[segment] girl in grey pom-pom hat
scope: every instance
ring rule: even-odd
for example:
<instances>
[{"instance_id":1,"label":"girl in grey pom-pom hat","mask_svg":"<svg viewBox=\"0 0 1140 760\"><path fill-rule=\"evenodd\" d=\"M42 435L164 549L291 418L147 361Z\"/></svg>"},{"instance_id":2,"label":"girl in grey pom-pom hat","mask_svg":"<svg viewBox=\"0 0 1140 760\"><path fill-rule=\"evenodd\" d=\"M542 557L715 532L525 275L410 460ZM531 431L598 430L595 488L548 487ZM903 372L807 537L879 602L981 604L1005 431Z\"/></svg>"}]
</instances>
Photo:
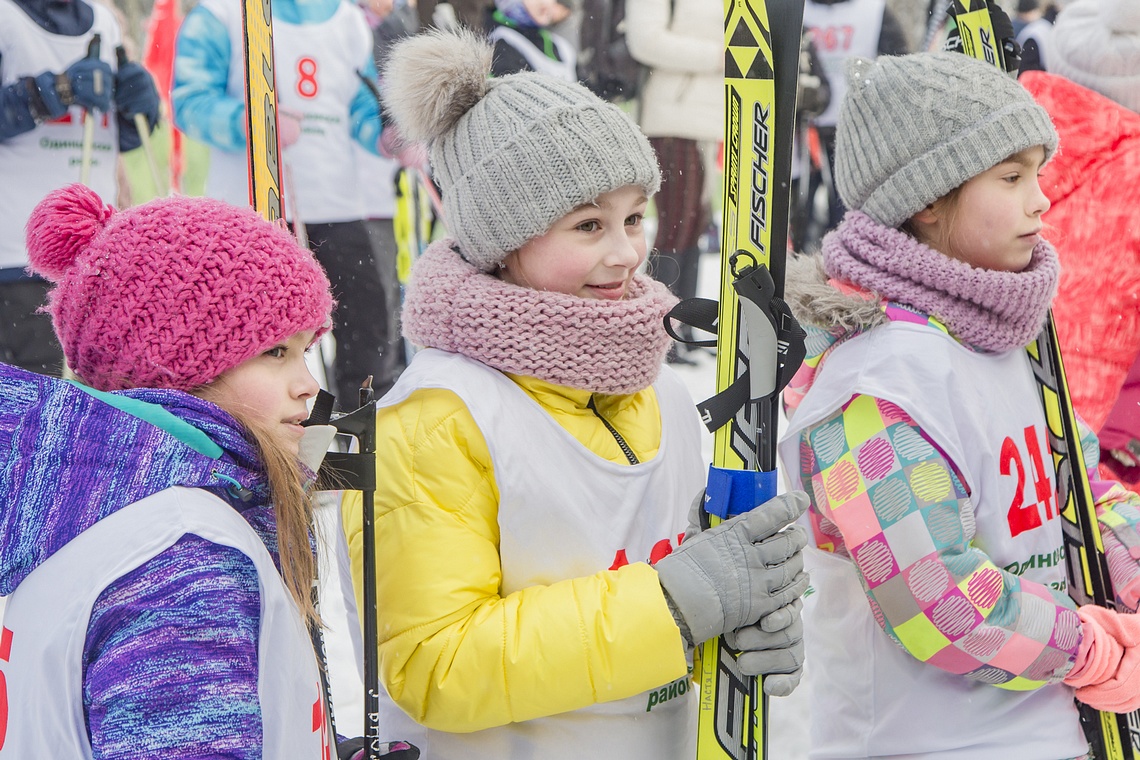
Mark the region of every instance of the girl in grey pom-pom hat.
<instances>
[{"instance_id":1,"label":"girl in grey pom-pom hat","mask_svg":"<svg viewBox=\"0 0 1140 760\"><path fill-rule=\"evenodd\" d=\"M489 80L490 45L469 33L434 32L398 44L384 73L385 103L404 135L426 142L443 197L445 224L453 237L430 246L414 267L402 315L405 337L423 347L385 399L378 417L378 566L375 578L363 578L359 528L348 528L355 586L378 584L383 723L439 760L523 757L572 760L597 754L629 760L693 757L697 698L691 686L692 648L712 636L732 632L746 673L775 673L764 682L770 693L787 693L798 681L803 657L798 598L807 587L800 554L807 532L786 526L807 506L804 494L788 495L685 541L691 505L705 484L698 418L682 381L662 363L668 343L662 320L675 301L663 285L637 272L647 253L641 217L660 180L651 145L626 115L579 85L527 72ZM361 502L347 501L344 525L360 526Z\"/></svg>"},{"instance_id":2,"label":"girl in grey pom-pom hat","mask_svg":"<svg viewBox=\"0 0 1140 760\"><path fill-rule=\"evenodd\" d=\"M787 296L814 350L785 396L792 418L779 448L784 473L796 473L809 495L815 548L805 552L817 596L804 614L812 662L811 757L1079 758L1089 753L1073 698L1103 710L1125 713L1140 706L1140 617L1091 606L1077 607L1068 597L1057 489L1061 480L1050 452L1050 432L1028 350L1045 325L1059 275L1056 253L1041 236L1048 203L1037 174L1058 146L1049 116L1016 81L995 67L951 52L853 61L837 134L837 183L850 213L824 240L822 254L789 263ZM1104 539L1123 606L1136 608L1139 566L1124 547L1136 545L1139 498L1095 481L1092 489L1105 523Z\"/></svg>"}]
</instances>

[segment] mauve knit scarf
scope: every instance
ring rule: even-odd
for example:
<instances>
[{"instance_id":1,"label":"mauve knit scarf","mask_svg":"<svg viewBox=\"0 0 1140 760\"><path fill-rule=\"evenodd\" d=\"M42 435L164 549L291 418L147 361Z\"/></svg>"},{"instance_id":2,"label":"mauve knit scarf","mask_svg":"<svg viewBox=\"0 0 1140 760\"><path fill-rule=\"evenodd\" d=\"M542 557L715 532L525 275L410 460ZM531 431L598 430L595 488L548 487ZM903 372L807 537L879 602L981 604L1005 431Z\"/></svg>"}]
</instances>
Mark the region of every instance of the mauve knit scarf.
<instances>
[{"instance_id":1,"label":"mauve knit scarf","mask_svg":"<svg viewBox=\"0 0 1140 760\"><path fill-rule=\"evenodd\" d=\"M1026 346L1041 332L1057 286L1060 271L1056 251L1044 240L1034 248L1029 265L1019 273L981 269L942 254L901 231L881 225L862 212L852 211L822 242L825 269L830 276L877 293L884 298L915 308L942 321L953 335L972 347L996 353Z\"/></svg>"},{"instance_id":2,"label":"mauve knit scarf","mask_svg":"<svg viewBox=\"0 0 1140 760\"><path fill-rule=\"evenodd\" d=\"M618 301L593 300L556 292L540 291L507 283L468 264L454 249L454 240L442 240L432 245L417 262L407 289L402 313L403 335L415 344L461 354L504 372L535 377L558 385L607 394L630 394L648 387L656 380L670 340L664 329L663 318L677 300L664 285L645 275L634 276L626 299Z\"/></svg>"}]
</instances>

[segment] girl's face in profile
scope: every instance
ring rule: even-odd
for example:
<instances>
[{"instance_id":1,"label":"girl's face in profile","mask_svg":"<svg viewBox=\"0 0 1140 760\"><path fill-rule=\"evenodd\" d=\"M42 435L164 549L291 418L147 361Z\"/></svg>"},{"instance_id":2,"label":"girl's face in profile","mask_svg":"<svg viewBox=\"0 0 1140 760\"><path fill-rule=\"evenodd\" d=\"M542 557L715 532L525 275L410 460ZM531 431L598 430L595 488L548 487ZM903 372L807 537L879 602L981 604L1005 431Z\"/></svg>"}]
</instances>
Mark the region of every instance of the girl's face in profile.
<instances>
[{"instance_id":1,"label":"girl's face in profile","mask_svg":"<svg viewBox=\"0 0 1140 760\"><path fill-rule=\"evenodd\" d=\"M293 453L297 452L304 429L299 424L308 417L307 400L315 395L320 388L305 363L305 352L314 340L314 331L305 331L296 334L224 373L194 394L214 403L237 418L259 424L260 428L279 434L279 438Z\"/></svg>"},{"instance_id":2,"label":"girl's face in profile","mask_svg":"<svg viewBox=\"0 0 1140 760\"><path fill-rule=\"evenodd\" d=\"M500 275L504 281L533 289L564 293L590 299L619 300L626 296L630 282L647 255L647 245L642 223L648 200L643 189L631 184L601 195L591 203L581 205L554 223L548 232L529 241L504 259Z\"/></svg>"},{"instance_id":3,"label":"girl's face in profile","mask_svg":"<svg viewBox=\"0 0 1140 760\"><path fill-rule=\"evenodd\" d=\"M1037 146L1015 154L963 184L955 194L934 204L915 215L912 224L922 241L946 255L983 269L1016 272L1023 270L1030 262L1032 251L1041 238L1042 216L1050 207L1050 202L1041 190L1038 174L1045 160L1044 146Z\"/></svg>"}]
</instances>

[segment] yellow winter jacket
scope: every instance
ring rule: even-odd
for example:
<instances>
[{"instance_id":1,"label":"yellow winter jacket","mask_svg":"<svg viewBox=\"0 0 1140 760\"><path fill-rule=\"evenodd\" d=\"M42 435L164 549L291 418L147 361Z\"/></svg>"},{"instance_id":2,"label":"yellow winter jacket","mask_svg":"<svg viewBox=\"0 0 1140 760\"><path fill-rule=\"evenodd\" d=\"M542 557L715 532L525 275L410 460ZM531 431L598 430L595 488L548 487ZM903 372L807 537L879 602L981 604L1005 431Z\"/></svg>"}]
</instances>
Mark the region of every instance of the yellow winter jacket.
<instances>
[{"instance_id":1,"label":"yellow winter jacket","mask_svg":"<svg viewBox=\"0 0 1140 760\"><path fill-rule=\"evenodd\" d=\"M688 668L681 636L667 606L654 569L643 562L501 596L497 514L498 496L489 452L477 425L458 396L443 389L420 389L396 406L381 410L378 416L376 518L378 624L380 676L392 699L416 721L437 731L466 732L547 716L638 694L684 676ZM591 393L553 385L530 377L510 376L571 434L598 455L625 465L629 462L601 420L587 406ZM594 396L598 411L625 439L641 462L656 456L662 434L656 393L651 388L629 396ZM362 611L361 496L350 492L342 505L357 604Z\"/></svg>"}]
</instances>

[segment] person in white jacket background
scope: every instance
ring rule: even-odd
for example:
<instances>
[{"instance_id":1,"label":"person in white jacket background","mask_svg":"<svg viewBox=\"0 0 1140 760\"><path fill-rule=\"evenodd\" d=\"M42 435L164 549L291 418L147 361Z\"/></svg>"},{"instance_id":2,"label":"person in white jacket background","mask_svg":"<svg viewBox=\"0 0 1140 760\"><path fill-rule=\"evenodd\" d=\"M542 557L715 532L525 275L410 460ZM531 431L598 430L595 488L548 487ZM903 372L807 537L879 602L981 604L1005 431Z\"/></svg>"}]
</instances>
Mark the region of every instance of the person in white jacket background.
<instances>
[{"instance_id":1,"label":"person in white jacket background","mask_svg":"<svg viewBox=\"0 0 1140 760\"><path fill-rule=\"evenodd\" d=\"M717 0L628 0L626 7L626 37L632 56L651 69L641 95L640 127L655 150L661 169L661 189L655 198L658 226L650 261L650 272L682 299L695 297L697 290L700 237L710 218L706 177L715 179L717 147L723 133L723 88L724 54L723 7Z\"/></svg>"}]
</instances>

